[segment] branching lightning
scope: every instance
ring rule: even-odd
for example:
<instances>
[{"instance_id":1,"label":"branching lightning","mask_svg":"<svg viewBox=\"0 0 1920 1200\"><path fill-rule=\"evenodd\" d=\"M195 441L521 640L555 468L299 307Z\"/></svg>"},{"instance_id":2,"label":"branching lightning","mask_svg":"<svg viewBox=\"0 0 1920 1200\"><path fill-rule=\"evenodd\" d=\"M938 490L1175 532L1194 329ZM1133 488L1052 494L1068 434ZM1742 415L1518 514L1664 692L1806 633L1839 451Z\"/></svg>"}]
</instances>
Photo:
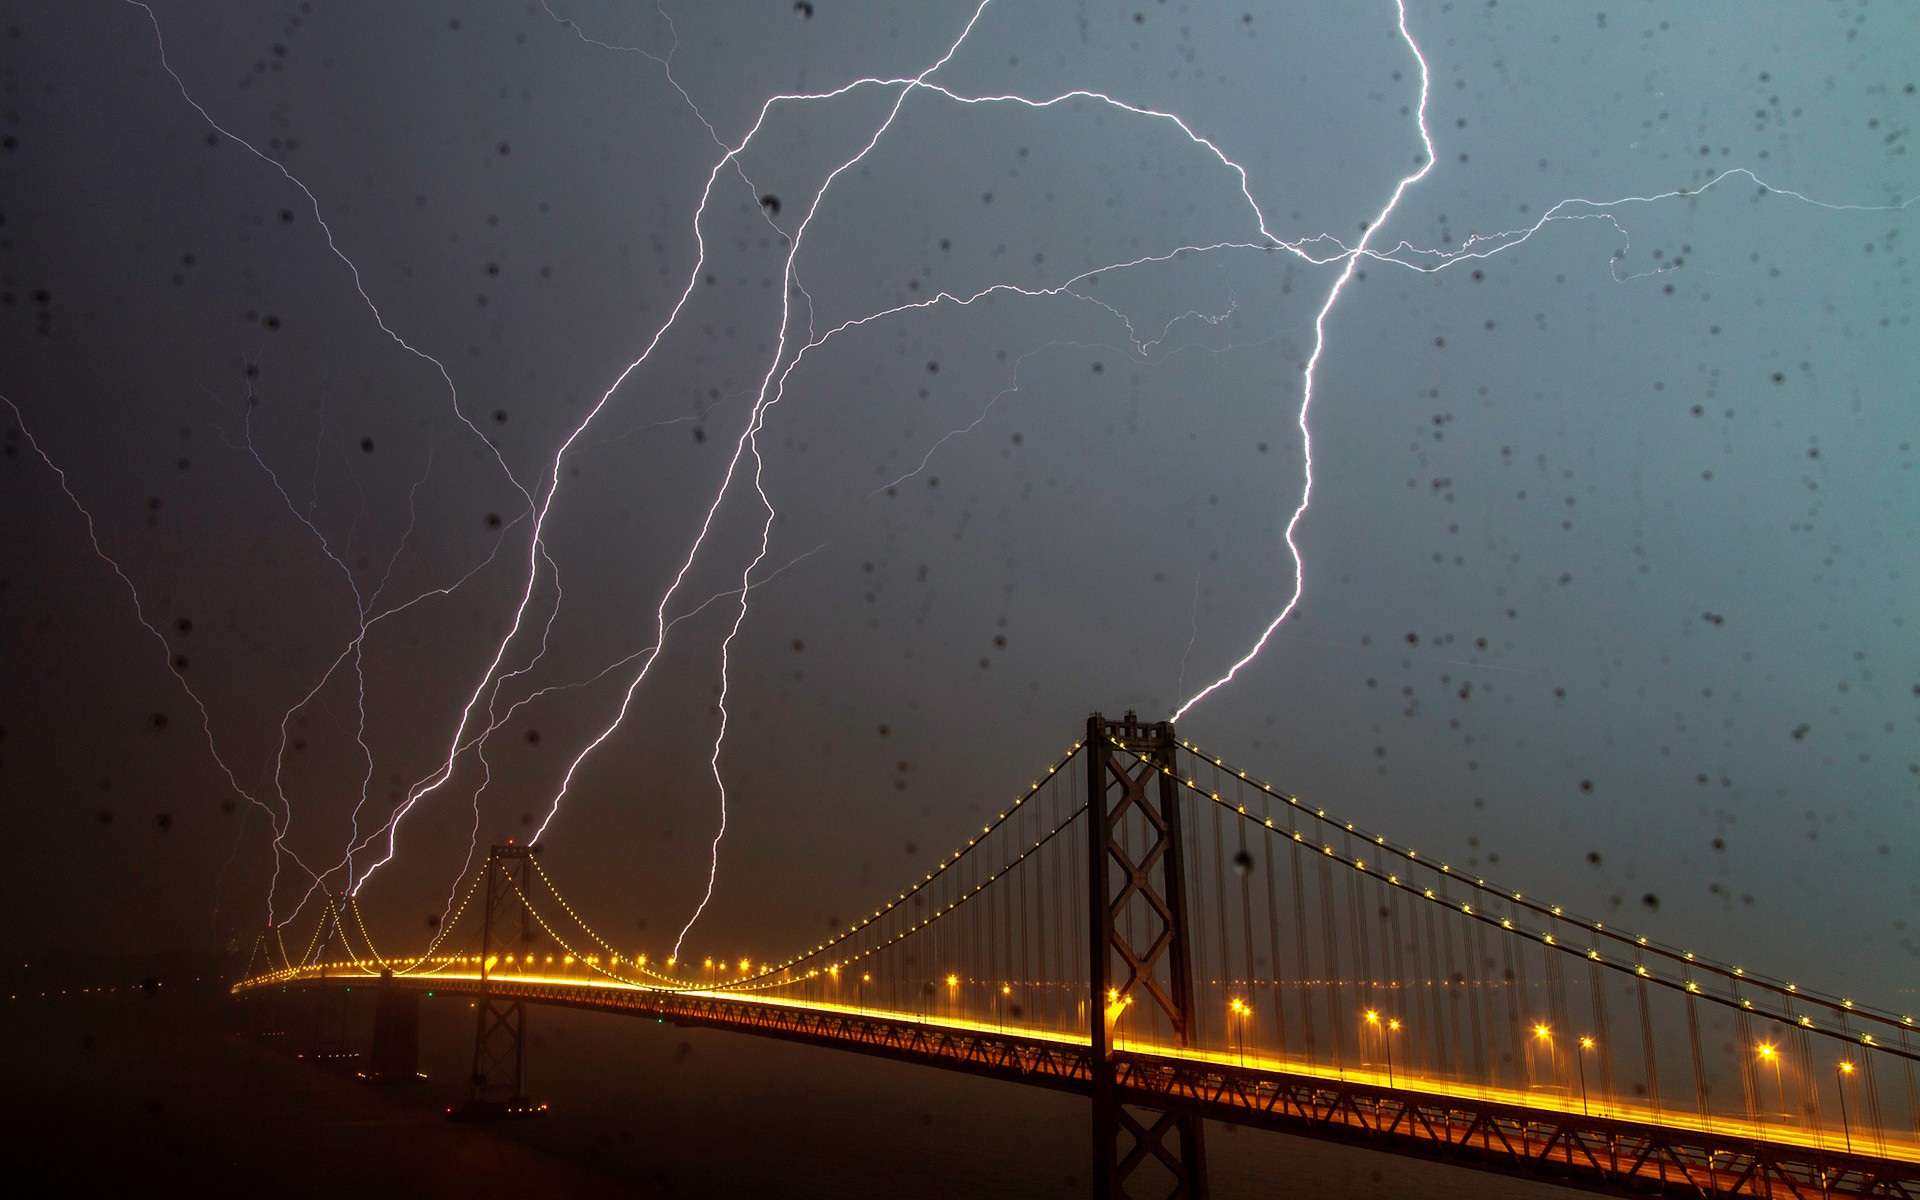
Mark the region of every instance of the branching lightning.
<instances>
[{"instance_id":1,"label":"branching lightning","mask_svg":"<svg viewBox=\"0 0 1920 1200\"><path fill-rule=\"evenodd\" d=\"M354 289L373 316L377 325L386 336L409 353L433 366L446 385L456 417L491 451L502 472L531 507L533 498L518 482L498 450L464 412L459 402L458 391L446 367L438 358L412 344L389 326L384 315L366 290L359 268L339 246L323 212L317 195L282 163L225 127L194 98L170 62L158 16L145 0L124 0L145 12L153 28L160 64L175 84L183 100L198 113L210 128L239 145L260 161L269 165L306 197L331 253L346 266L351 275Z\"/></svg>"},{"instance_id":2,"label":"branching lightning","mask_svg":"<svg viewBox=\"0 0 1920 1200\"><path fill-rule=\"evenodd\" d=\"M1434 148L1426 118L1430 89L1429 65L1409 30L1404 0L1396 0L1399 32L1419 65L1420 83L1416 119L1423 151L1416 171L1400 179L1383 209L1367 226L1357 247L1346 255L1345 263L1314 320L1314 345L1302 373L1302 397L1296 420L1301 433L1304 465L1301 498L1285 528L1284 539L1294 563L1293 589L1286 603L1250 649L1222 675L1179 705L1171 716L1176 720L1203 699L1232 680L1241 669L1256 658L1273 634L1297 606L1304 591L1304 561L1294 534L1310 504L1313 485L1312 442L1308 418L1313 398L1315 372L1326 347L1326 325L1336 303L1355 272L1368 243L1393 212L1408 189L1433 170Z\"/></svg>"},{"instance_id":3,"label":"branching lightning","mask_svg":"<svg viewBox=\"0 0 1920 1200\"><path fill-rule=\"evenodd\" d=\"M116 559L101 545L93 515L73 491L65 471L50 458L34 436L18 406L8 397L0 395L0 402L7 405L31 450L54 475L62 492L83 520L89 543L95 555L109 567L125 587L132 602L136 621L160 646L170 672L199 714L202 734L210 755L236 797L266 814L274 835L274 868L276 880L284 857L288 858L311 877L319 878L294 851L284 845L285 822L272 808L243 786L220 752L213 733L211 716L205 704L187 681L183 672L172 660L172 647L165 636L149 619L138 587Z\"/></svg>"},{"instance_id":4,"label":"branching lightning","mask_svg":"<svg viewBox=\"0 0 1920 1200\"><path fill-rule=\"evenodd\" d=\"M1616 210L1700 194L1738 177L1776 194L1832 211L1884 211L1908 207L1831 204L1769 185L1742 167L1723 171L1700 187L1608 200L1562 199L1529 226L1471 237L1456 250L1423 249L1403 240L1384 250L1374 244L1408 192L1432 172L1437 155L1428 123L1430 66L1410 28L1406 0L1395 0L1398 35L1419 66L1419 86L1414 121L1421 152L1352 245L1326 232L1289 240L1274 232L1242 165L1177 113L1139 106L1103 92L1077 88L1041 98L1010 94L968 95L931 79L960 53L995 0L978 0L945 51L916 75L863 77L820 92L770 95L743 135L730 142L711 124L673 70L679 33L662 8L674 45L664 54L597 39L542 0L545 15L590 47L639 55L656 65L718 147L691 215L695 257L670 311L557 446L532 486L521 483L489 440L493 460L526 505L507 530L529 524L510 619L466 697L431 771L413 783L377 826L361 829L376 758L368 740L365 649L372 628L430 598L446 596L493 562L493 556L451 584L382 610L379 602L414 531L410 522L376 587L366 595L340 552L256 450L249 404L244 446L267 474L288 509L346 578L356 613L356 633L318 680L284 716L272 781L278 809L245 790L215 749L208 709L173 670L199 710L207 744L235 793L267 813L273 836L274 874L267 901L272 922L283 858L296 864L311 880L300 904L328 892L330 878L344 871L346 894L354 896L400 853L402 825L419 805L450 784L468 753L479 765L467 867L480 846L482 797L493 780L487 742L529 704L560 690L585 687L626 669L625 686L607 719L568 761L532 839L544 839L588 758L619 731L676 626L721 601L735 602L732 620L719 646L717 725L708 761L718 801L718 827L710 843L706 888L674 941L673 957L713 897L729 815L724 767L735 642L748 620L752 592L808 555L765 573L779 514L768 488L761 434L795 374L814 352L840 336L879 322L1015 296L1033 300L1062 298L1096 306L1120 326L1135 355L1149 358L1183 321L1221 323L1237 312L1185 312L1144 340L1127 313L1078 289L1094 276L1145 269L1197 254L1283 252L1310 265L1337 269L1312 322L1312 347L1300 371L1299 402L1293 413L1303 456L1301 491L1282 534L1293 565L1291 587L1281 608L1238 659L1172 710L1176 720L1232 681L1260 656L1306 593L1305 560L1296 535L1313 501L1315 462L1310 418L1338 304L1365 261L1426 273L1513 250L1556 221L1600 220L1628 239ZM1183 244L1082 271L1047 287L995 282L966 294L945 292L854 316L817 331L813 300L799 280L810 227L835 185L887 136L916 92L954 106L1012 105L1040 111L1081 100L1175 129L1232 176L1252 229L1232 239ZM564 596L547 535L567 458L681 323L709 259L708 209L728 172L757 193L741 160L776 110L788 105L826 104L861 90L893 91L892 101L858 150L822 177L797 225L789 232L764 215L785 240L779 323L770 359L713 492L652 611L651 642L578 682L532 687L534 672L546 659ZM294 809L281 782L290 722L350 662L357 688L357 742L365 768L340 862L317 873L285 844ZM363 283L361 271L338 243L315 192L277 160L223 126L192 95L170 62L158 17L145 0L125 0L151 21L162 67L205 124L272 167L306 197L331 253L347 267L356 293L386 337L439 373L458 421L484 442L443 362L394 331ZM724 506L748 489L759 530L736 585L677 613L674 607L696 564L707 554ZM136 585L101 546L89 513L29 432L26 437L85 520L92 547L129 588L139 623L166 647L166 638L147 620ZM927 447L918 467L869 494L878 494L925 470L944 445L977 429L1000 401L1018 392L1020 365L1050 342L1015 361L1012 384L986 400L974 421L947 432ZM1199 579L1195 579L1194 637L1180 661L1181 691L1198 632Z\"/></svg>"}]
</instances>

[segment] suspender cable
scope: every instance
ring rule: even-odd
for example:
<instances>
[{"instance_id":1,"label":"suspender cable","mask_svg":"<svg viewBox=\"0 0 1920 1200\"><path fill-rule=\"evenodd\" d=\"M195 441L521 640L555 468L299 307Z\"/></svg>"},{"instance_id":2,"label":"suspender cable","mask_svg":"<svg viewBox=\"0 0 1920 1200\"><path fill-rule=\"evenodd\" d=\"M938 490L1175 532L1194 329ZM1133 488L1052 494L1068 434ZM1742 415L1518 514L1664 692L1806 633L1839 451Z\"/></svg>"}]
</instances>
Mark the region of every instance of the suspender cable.
<instances>
[{"instance_id":1,"label":"suspender cable","mask_svg":"<svg viewBox=\"0 0 1920 1200\"><path fill-rule=\"evenodd\" d=\"M1400 920L1402 907L1396 894L1395 917L1399 932L1404 940L1407 963L1407 994L1404 1001L1411 1037L1405 1060L1411 1065L1417 1052L1421 1070L1433 1074L1435 1062L1433 1052L1433 1022L1428 1011L1427 971L1421 934L1421 914L1418 902L1405 897L1404 922Z\"/></svg>"},{"instance_id":2,"label":"suspender cable","mask_svg":"<svg viewBox=\"0 0 1920 1200\"><path fill-rule=\"evenodd\" d=\"M1466 1005L1471 995L1471 973L1459 969L1459 962L1453 958L1453 925L1457 924L1451 903L1442 924L1442 938L1446 944L1446 990L1453 1029L1454 1062L1464 1062L1470 1041L1461 1034L1461 1007ZM1473 1009L1467 1012L1467 1029L1473 1033L1473 1079L1486 1079L1486 1048L1480 1044L1480 1023L1473 1019ZM1459 931L1459 949L1462 954L1471 954L1465 928Z\"/></svg>"},{"instance_id":3,"label":"suspender cable","mask_svg":"<svg viewBox=\"0 0 1920 1200\"><path fill-rule=\"evenodd\" d=\"M1564 1045L1578 1052L1577 1030L1573 1029L1566 1000L1562 956L1555 948L1561 937L1557 918L1549 919L1548 941L1544 941L1542 950L1548 984L1548 1002L1552 1030L1551 1037L1558 1039L1555 1048Z\"/></svg>"},{"instance_id":4,"label":"suspender cable","mask_svg":"<svg viewBox=\"0 0 1920 1200\"><path fill-rule=\"evenodd\" d=\"M1289 1054L1284 1011L1285 1006L1277 892L1277 857L1275 851L1277 836L1272 830L1271 809L1272 801L1269 796L1264 807L1268 827L1262 838L1265 862L1265 889L1268 909L1269 975L1271 986L1275 1042L1279 1055L1284 1058ZM1244 807L1244 783L1236 780L1236 800ZM1908 1082L1911 1088L1911 1071Z\"/></svg>"},{"instance_id":5,"label":"suspender cable","mask_svg":"<svg viewBox=\"0 0 1920 1200\"><path fill-rule=\"evenodd\" d=\"M987 1003L997 1022L1004 1022L1006 995L1002 990L1006 982L1002 964L1011 962L1012 944L1009 893L1002 880L989 879L987 886L987 939L989 948L987 978Z\"/></svg>"},{"instance_id":6,"label":"suspender cable","mask_svg":"<svg viewBox=\"0 0 1920 1200\"><path fill-rule=\"evenodd\" d=\"M1351 927L1350 940L1357 949L1356 982L1356 1008L1367 1015L1356 1029L1359 1059L1363 1065L1368 1062L1370 1030L1377 1039L1389 1036L1388 1026L1378 1023L1379 985L1372 965L1371 940L1368 933L1367 890L1366 876L1357 868L1345 872L1348 920ZM1342 842L1345 862L1355 862L1351 831L1344 831ZM1375 1050L1382 1048L1376 1039Z\"/></svg>"},{"instance_id":7,"label":"suspender cable","mask_svg":"<svg viewBox=\"0 0 1920 1200\"><path fill-rule=\"evenodd\" d=\"M1046 966L1048 1007L1052 1026L1057 1029L1070 1029L1061 1002L1071 984L1066 958L1068 951L1063 931L1067 908L1062 896L1064 867L1062 857L1072 853L1072 839L1059 839L1047 846L1047 873L1051 887L1046 910L1051 914L1053 927L1053 958L1049 960L1044 940L1040 959ZM1067 795L1082 795L1078 783L1078 769L1082 758L1092 752L1083 748L1067 762ZM1050 828L1059 825L1060 791L1056 786L1050 799L1048 822Z\"/></svg>"},{"instance_id":8,"label":"suspender cable","mask_svg":"<svg viewBox=\"0 0 1920 1200\"><path fill-rule=\"evenodd\" d=\"M1454 948L1453 909L1449 902L1445 917L1438 917L1446 973L1442 993L1446 998L1453 1051L1451 1057L1457 1077L1465 1077L1464 1059L1466 1042L1462 1034L1461 1010L1462 998L1461 993L1465 978L1458 968ZM1445 889L1445 879L1440 884Z\"/></svg>"},{"instance_id":9,"label":"suspender cable","mask_svg":"<svg viewBox=\"0 0 1920 1200\"><path fill-rule=\"evenodd\" d=\"M1596 1026L1596 1047L1601 1089L1604 1096L1612 1097L1614 1090L1613 1053L1609 1013L1605 993L1606 973L1598 960L1590 958L1588 962L1590 987Z\"/></svg>"},{"instance_id":10,"label":"suspender cable","mask_svg":"<svg viewBox=\"0 0 1920 1200\"><path fill-rule=\"evenodd\" d=\"M1868 1123L1874 1134L1880 1153L1885 1154L1884 1134L1873 1068L1874 1053L1872 1046L1862 1042L1860 1054L1843 1061L1857 1061L1864 1080L1863 1086L1866 1102L1865 1106ZM1842 1032L1850 1036L1854 1033L1844 1012L1840 1015L1839 1024ZM1850 1081L1845 1070L1836 1079L1836 1085L1844 1093Z\"/></svg>"},{"instance_id":11,"label":"suspender cable","mask_svg":"<svg viewBox=\"0 0 1920 1200\"><path fill-rule=\"evenodd\" d=\"M1097 1006L1091 1005L1087 997L1081 994L1090 984L1093 969L1092 959L1087 956L1086 937L1075 939L1083 944L1074 947L1070 960L1077 974L1074 979L1076 991L1070 998L1075 1004L1076 1027L1091 1037L1091 1021L1098 1019ZM1070 865L1069 911L1074 914L1069 927L1075 934L1083 934L1090 916L1085 906L1089 898L1090 885L1086 875L1089 853L1086 847L1081 847L1079 856ZM1092 838L1092 829L1084 825L1079 833L1083 841ZM1090 761L1086 769L1094 769Z\"/></svg>"},{"instance_id":12,"label":"suspender cable","mask_svg":"<svg viewBox=\"0 0 1920 1200\"><path fill-rule=\"evenodd\" d=\"M1500 1078L1497 1061L1497 1049L1491 1020L1487 973L1493 967L1485 948L1485 931L1482 922L1468 922L1467 952L1470 956L1469 995L1475 1059L1480 1077L1497 1086Z\"/></svg>"},{"instance_id":13,"label":"suspender cable","mask_svg":"<svg viewBox=\"0 0 1920 1200\"><path fill-rule=\"evenodd\" d=\"M1439 1065L1458 1079L1460 1072L1457 1038L1450 1039L1445 1036L1445 968L1443 964L1440 932L1436 905L1429 903L1420 906L1425 916L1428 958L1430 969L1428 976L1429 1018L1433 1026Z\"/></svg>"},{"instance_id":14,"label":"suspender cable","mask_svg":"<svg viewBox=\"0 0 1920 1200\"><path fill-rule=\"evenodd\" d=\"M1697 1107L1710 1132L1712 1115L1710 1108L1703 1063L1696 1006L1692 992L1688 991L1684 996L1684 1004L1687 1022L1692 1067Z\"/></svg>"},{"instance_id":15,"label":"suspender cable","mask_svg":"<svg viewBox=\"0 0 1920 1200\"><path fill-rule=\"evenodd\" d=\"M1739 1064L1743 1096L1747 1118L1750 1123L1757 1123L1761 1106L1759 1081L1756 1076L1754 1048L1756 1044L1752 1034L1748 1012L1744 1008L1736 1011L1735 1018L1736 1035L1735 1056ZM1737 1001L1740 997L1739 985L1736 981L1732 990Z\"/></svg>"},{"instance_id":16,"label":"suspender cable","mask_svg":"<svg viewBox=\"0 0 1920 1200\"><path fill-rule=\"evenodd\" d=\"M1212 825L1213 854L1202 854L1197 833L1201 818L1193 802L1181 805L1184 827L1183 845L1189 849L1186 893L1189 905L1189 932L1197 921L1199 936L1192 941L1198 952L1190 951L1192 990L1188 1022L1194 1044L1227 1044L1226 1000L1214 994L1227 987L1228 964L1224 877L1220 846L1222 837L1219 806L1208 804L1203 807ZM1208 892L1203 888L1204 862L1209 861L1213 869L1212 912L1208 908ZM1208 1028L1216 1019L1222 1023L1223 1039L1217 1043L1208 1040Z\"/></svg>"},{"instance_id":17,"label":"suspender cable","mask_svg":"<svg viewBox=\"0 0 1920 1200\"><path fill-rule=\"evenodd\" d=\"M1315 1062L1318 1058L1313 1016L1313 992L1314 974L1310 952L1304 898L1302 849L1296 830L1289 829L1294 835L1290 842L1291 855L1294 920L1300 977L1305 1052L1309 1062ZM1289 805L1289 825L1293 823L1293 814Z\"/></svg>"},{"instance_id":18,"label":"suspender cable","mask_svg":"<svg viewBox=\"0 0 1920 1200\"><path fill-rule=\"evenodd\" d=\"M1240 885L1242 938L1243 944L1242 969L1248 1003L1255 1003L1256 971L1254 960L1254 935L1251 896L1253 861L1248 849L1247 830L1249 822L1236 820L1237 848L1234 862ZM1259 1025L1257 1019L1242 1018L1253 1027L1250 1031L1257 1045ZM1215 781L1217 795L1218 775L1216 770Z\"/></svg>"},{"instance_id":19,"label":"suspender cable","mask_svg":"<svg viewBox=\"0 0 1920 1200\"><path fill-rule=\"evenodd\" d=\"M1199 974L1204 978L1218 976L1227 997L1216 997L1214 1005L1200 1004L1202 1008L1224 1009L1228 997L1234 996L1232 956L1229 950L1230 933L1228 929L1225 878L1225 856L1223 848L1222 811L1218 804L1205 804L1211 819L1212 834L1215 911L1204 923L1217 931L1215 942L1218 957L1209 957ZM1203 937L1201 943L1204 953L1207 942ZM1185 844L1192 846L1197 844L1190 840Z\"/></svg>"},{"instance_id":20,"label":"suspender cable","mask_svg":"<svg viewBox=\"0 0 1920 1200\"><path fill-rule=\"evenodd\" d=\"M1035 1022L1033 998L1033 961L1030 954L1030 924L1028 895L1030 887L1037 881L1041 869L1039 855L1028 858L1027 869L1020 871L1019 886L1020 936L1019 945L1020 1006L1025 1020ZM1028 835L1027 827L1033 824L1034 809L1030 808L1021 827L1019 844L1021 853L1026 854L1037 839Z\"/></svg>"},{"instance_id":21,"label":"suspender cable","mask_svg":"<svg viewBox=\"0 0 1920 1200\"><path fill-rule=\"evenodd\" d=\"M1356 869L1345 872L1349 919L1352 929L1352 938L1358 949L1357 983L1360 1007L1367 1011L1377 1010L1376 982L1374 974L1362 890L1362 872ZM1355 862L1352 835L1349 830L1343 837L1343 850L1346 863Z\"/></svg>"},{"instance_id":22,"label":"suspender cable","mask_svg":"<svg viewBox=\"0 0 1920 1200\"><path fill-rule=\"evenodd\" d=\"M1523 1079L1527 1051L1524 1030L1523 962L1516 953L1519 936L1509 930L1500 937L1503 954L1504 982L1507 1001L1510 1062L1516 1074ZM1506 905L1507 922L1511 923L1512 905Z\"/></svg>"},{"instance_id":23,"label":"suspender cable","mask_svg":"<svg viewBox=\"0 0 1920 1200\"><path fill-rule=\"evenodd\" d=\"M982 931L980 927L982 917L990 917L991 894L984 904L968 904L960 931L963 941L960 963L960 982L956 990L954 1015L965 1015L969 1010L963 999L973 987L984 968L986 955L982 953ZM963 898L970 897L979 890L981 854L967 853L967 875L963 885Z\"/></svg>"},{"instance_id":24,"label":"suspender cable","mask_svg":"<svg viewBox=\"0 0 1920 1200\"><path fill-rule=\"evenodd\" d=\"M1384 921L1383 934L1391 962L1390 970L1391 982L1387 1008L1389 1027L1392 1019L1402 1013L1412 1014L1407 1002L1407 988L1408 978L1403 934L1400 919L1399 889L1376 881L1376 885L1385 899L1380 913Z\"/></svg>"},{"instance_id":25,"label":"suspender cable","mask_svg":"<svg viewBox=\"0 0 1920 1200\"><path fill-rule=\"evenodd\" d=\"M1823 1131L1823 1126L1820 1107L1820 1077L1817 1073L1812 1053L1811 1040L1803 1027L1795 1026L1792 1031L1794 1044L1798 1051L1799 1063L1798 1082L1804 1093L1803 1107L1817 1140ZM1791 1013L1792 1005L1790 1001L1788 1007Z\"/></svg>"},{"instance_id":26,"label":"suspender cable","mask_svg":"<svg viewBox=\"0 0 1920 1200\"><path fill-rule=\"evenodd\" d=\"M1449 993L1443 942L1444 923L1439 913L1439 905L1416 898L1412 903L1423 927L1423 941L1427 964L1425 987L1429 1023L1433 1031L1433 1048L1436 1071L1456 1079L1459 1074L1457 1039L1449 1036L1447 1004Z\"/></svg>"},{"instance_id":27,"label":"suspender cable","mask_svg":"<svg viewBox=\"0 0 1920 1200\"><path fill-rule=\"evenodd\" d=\"M1338 950L1337 914L1333 894L1331 855L1322 852L1315 855L1318 861L1319 902L1327 975L1327 1013L1331 1031L1331 1043L1334 1065L1339 1068L1345 1064L1345 1030L1341 1004L1343 971Z\"/></svg>"},{"instance_id":28,"label":"suspender cable","mask_svg":"<svg viewBox=\"0 0 1920 1200\"><path fill-rule=\"evenodd\" d=\"M1637 975L1636 981L1643 1059L1646 1076L1646 1084L1650 1105L1657 1115L1661 1109L1661 1099L1658 1076L1657 1054L1652 1032L1652 1025L1649 1007L1649 989L1644 975ZM1636 961L1637 969L1643 965Z\"/></svg>"},{"instance_id":29,"label":"suspender cable","mask_svg":"<svg viewBox=\"0 0 1920 1200\"><path fill-rule=\"evenodd\" d=\"M1861 1072L1864 1078L1864 1088L1867 1102L1866 1107L1877 1150L1883 1157L1887 1153L1885 1137L1885 1130L1874 1069L1875 1056L1870 1050L1861 1056Z\"/></svg>"},{"instance_id":30,"label":"suspender cable","mask_svg":"<svg viewBox=\"0 0 1920 1200\"><path fill-rule=\"evenodd\" d=\"M1916 1090L1916 1082L1912 1058L1903 1058L1903 1067L1906 1097L1908 1105L1909 1126L1916 1134L1920 1134L1920 1090ZM1907 1033L1904 1029L1899 1032L1900 1047L1904 1055L1909 1050Z\"/></svg>"},{"instance_id":31,"label":"suspender cable","mask_svg":"<svg viewBox=\"0 0 1920 1200\"><path fill-rule=\"evenodd\" d=\"M1572 1025L1572 1017L1567 1008L1567 973L1560 954L1555 949L1561 940L1561 929L1558 918L1548 918L1548 942L1541 955L1548 960L1548 1010L1553 1016L1553 1030L1566 1031L1570 1038L1576 1031Z\"/></svg>"}]
</instances>

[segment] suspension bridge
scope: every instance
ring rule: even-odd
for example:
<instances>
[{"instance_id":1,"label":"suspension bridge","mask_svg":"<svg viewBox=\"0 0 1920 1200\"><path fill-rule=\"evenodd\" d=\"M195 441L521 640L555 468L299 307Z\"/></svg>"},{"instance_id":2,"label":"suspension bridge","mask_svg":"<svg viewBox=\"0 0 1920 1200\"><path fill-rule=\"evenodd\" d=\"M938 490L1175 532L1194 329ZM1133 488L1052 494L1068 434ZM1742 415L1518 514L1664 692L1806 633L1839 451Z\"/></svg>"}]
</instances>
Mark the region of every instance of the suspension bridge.
<instances>
[{"instance_id":1,"label":"suspension bridge","mask_svg":"<svg viewBox=\"0 0 1920 1200\"><path fill-rule=\"evenodd\" d=\"M263 933L234 995L249 1002L313 991L316 1003L370 983L378 995L369 1076L412 1076L420 996L431 991L474 996L477 1016L468 1116L539 1112L524 1088L528 1007L545 1004L643 1016L853 1051L1089 1096L1093 1192L1097 1197L1206 1196L1205 1121L1277 1130L1603 1192L1685 1197L1920 1197L1920 1034L1911 1015L1880 1010L1668 946L1468 874L1328 814L1131 715L1089 718L1085 736L939 865L830 939L776 961L676 962L623 951L596 934L556 887L533 846L495 845L424 954L380 955L351 896L329 899L298 955L280 928Z\"/></svg>"}]
</instances>

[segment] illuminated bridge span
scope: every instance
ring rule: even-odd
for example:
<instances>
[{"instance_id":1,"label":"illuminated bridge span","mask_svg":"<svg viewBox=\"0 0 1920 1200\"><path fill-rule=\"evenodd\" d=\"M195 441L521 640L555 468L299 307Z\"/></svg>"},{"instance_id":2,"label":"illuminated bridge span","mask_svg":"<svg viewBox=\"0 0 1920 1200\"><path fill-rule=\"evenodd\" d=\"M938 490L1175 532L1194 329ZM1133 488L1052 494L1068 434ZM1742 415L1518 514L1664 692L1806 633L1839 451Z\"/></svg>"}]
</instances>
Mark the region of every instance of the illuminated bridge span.
<instances>
[{"instance_id":1,"label":"illuminated bridge span","mask_svg":"<svg viewBox=\"0 0 1920 1200\"><path fill-rule=\"evenodd\" d=\"M846 1049L1090 1096L1096 1196L1205 1196L1204 1120L1235 1122L1610 1192L1699 1197L1920 1197L1920 1035L1911 1016L1881 1011L1656 943L1471 876L1328 815L1129 715L1122 722L1090 717L1086 738L938 867L832 939L775 962L663 962L621 952L586 926L527 847L497 846L423 957L382 957L350 898L329 905L297 958L277 930L259 940L240 998L379 983L372 1073L411 1073L419 994L438 990L478 997L472 1112L525 1111L521 1082L527 1006L541 1003L632 1014Z\"/></svg>"}]
</instances>

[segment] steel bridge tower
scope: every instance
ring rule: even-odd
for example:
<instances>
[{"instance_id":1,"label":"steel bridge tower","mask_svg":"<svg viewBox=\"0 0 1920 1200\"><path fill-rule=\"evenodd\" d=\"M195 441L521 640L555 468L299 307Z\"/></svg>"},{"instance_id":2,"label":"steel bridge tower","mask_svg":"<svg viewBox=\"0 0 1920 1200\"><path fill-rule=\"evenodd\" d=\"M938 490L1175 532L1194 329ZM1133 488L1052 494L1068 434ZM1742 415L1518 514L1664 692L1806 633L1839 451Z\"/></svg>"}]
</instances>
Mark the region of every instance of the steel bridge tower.
<instances>
[{"instance_id":1,"label":"steel bridge tower","mask_svg":"<svg viewBox=\"0 0 1920 1200\"><path fill-rule=\"evenodd\" d=\"M509 843L491 846L486 863L486 887L474 1053L468 1099L453 1115L466 1118L535 1116L545 1112L546 1105L529 1101L523 1090L526 1002L518 997L495 997L490 984L495 968L518 951L524 953L534 940L530 902L533 847Z\"/></svg>"},{"instance_id":2,"label":"steel bridge tower","mask_svg":"<svg viewBox=\"0 0 1920 1200\"><path fill-rule=\"evenodd\" d=\"M1130 1005L1149 1006L1169 1023L1179 1046L1192 1045L1196 1031L1179 792L1172 777L1177 740L1171 721L1142 724L1131 710L1118 722L1092 713L1087 724L1089 848L1090 980L1093 1190L1095 1200L1124 1200L1157 1174L1166 1179L1166 1200L1203 1200L1207 1192L1202 1123L1198 1115L1120 1099L1113 1034L1116 1023Z\"/></svg>"},{"instance_id":3,"label":"steel bridge tower","mask_svg":"<svg viewBox=\"0 0 1920 1200\"><path fill-rule=\"evenodd\" d=\"M306 1053L317 1059L346 1059L356 1056L348 1049L346 995L343 990L324 987L328 972L328 953L337 938L343 949L347 946L341 915L348 902L345 896L324 895L323 925L317 936L313 953L318 964L321 987L316 988L312 1003L312 1023Z\"/></svg>"}]
</instances>

